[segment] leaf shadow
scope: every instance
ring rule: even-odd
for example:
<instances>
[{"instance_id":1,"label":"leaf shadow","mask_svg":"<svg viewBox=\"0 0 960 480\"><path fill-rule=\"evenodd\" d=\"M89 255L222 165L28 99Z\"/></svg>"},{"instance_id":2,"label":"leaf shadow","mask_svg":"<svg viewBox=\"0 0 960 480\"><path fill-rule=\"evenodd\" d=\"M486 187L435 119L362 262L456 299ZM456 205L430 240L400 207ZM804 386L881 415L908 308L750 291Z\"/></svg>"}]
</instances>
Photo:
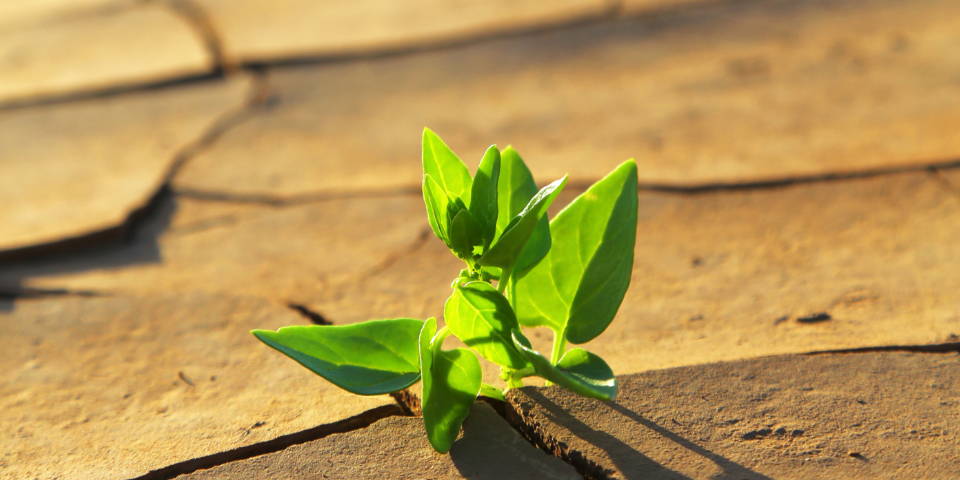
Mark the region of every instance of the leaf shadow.
<instances>
[{"instance_id":1,"label":"leaf shadow","mask_svg":"<svg viewBox=\"0 0 960 480\"><path fill-rule=\"evenodd\" d=\"M627 480L654 479L693 480L690 477L662 465L611 434L591 427L578 419L537 390L524 388L524 393L545 410L548 420L552 423L565 429L575 436L604 451ZM586 458L582 452L569 449L564 452L554 452L561 454L577 466L580 473L596 478L604 478L611 472Z\"/></svg>"},{"instance_id":2,"label":"leaf shadow","mask_svg":"<svg viewBox=\"0 0 960 480\"><path fill-rule=\"evenodd\" d=\"M712 477L717 479L772 480L771 478L724 457L701 446L638 414L619 404L611 402L604 405L641 425L652 430L663 437L674 442L692 452L709 460L723 470L723 475Z\"/></svg>"},{"instance_id":3,"label":"leaf shadow","mask_svg":"<svg viewBox=\"0 0 960 480\"><path fill-rule=\"evenodd\" d=\"M622 476L628 480L653 479L687 479L691 477L663 465L643 453L636 448L610 433L592 428L545 396L541 392L530 389L524 392L535 402L544 408L550 421L556 425L561 426L580 439L603 451ZM668 440L710 461L719 467L723 473L710 478L735 480L771 480L770 478L711 451L616 403L596 401L598 405L603 405L624 417ZM609 470L603 474L604 467L586 458L582 452L573 452L581 457L580 463L591 466L593 476L599 477L609 475Z\"/></svg>"}]
</instances>

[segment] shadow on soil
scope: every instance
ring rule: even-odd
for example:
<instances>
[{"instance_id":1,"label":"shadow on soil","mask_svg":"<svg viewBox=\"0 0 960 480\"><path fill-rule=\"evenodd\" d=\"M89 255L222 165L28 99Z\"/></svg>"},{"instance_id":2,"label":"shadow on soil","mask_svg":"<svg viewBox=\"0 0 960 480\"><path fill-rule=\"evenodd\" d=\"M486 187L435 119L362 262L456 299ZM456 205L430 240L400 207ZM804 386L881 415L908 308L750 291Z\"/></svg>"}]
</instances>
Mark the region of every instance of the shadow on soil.
<instances>
[{"instance_id":1,"label":"shadow on soil","mask_svg":"<svg viewBox=\"0 0 960 480\"><path fill-rule=\"evenodd\" d=\"M537 391L531 389L525 392L531 399L545 409L550 421L566 429L573 435L605 452L612 465L597 464L597 459L590 459L585 452L579 452L561 440L548 438L546 432L525 432L529 435L534 435L540 446L570 463L584 476L597 479L608 478L617 473L627 480L654 479L686 480L691 477L662 465L610 433L592 428ZM724 473L711 478L737 480L771 480L770 478L702 447L624 407L609 402L606 406L639 425L716 464Z\"/></svg>"},{"instance_id":2,"label":"shadow on soil","mask_svg":"<svg viewBox=\"0 0 960 480\"><path fill-rule=\"evenodd\" d=\"M131 220L116 229L96 233L84 238L74 239L58 244L47 245L41 250L26 252L22 257L0 258L0 301L0 312L11 311L15 306L13 299L64 295L85 296L100 296L102 292L34 289L24 285L25 281L34 277L68 274L123 267L141 264L154 264L162 262L157 239L169 226L170 220L177 208L176 199L167 189L162 189L144 209L131 215Z\"/></svg>"},{"instance_id":3,"label":"shadow on soil","mask_svg":"<svg viewBox=\"0 0 960 480\"><path fill-rule=\"evenodd\" d=\"M637 423L646 427L667 439L674 442L690 451L711 461L723 470L723 474L713 477L718 479L773 480L768 477L706 449L694 443L648 419L620 405L610 402L607 406Z\"/></svg>"}]
</instances>

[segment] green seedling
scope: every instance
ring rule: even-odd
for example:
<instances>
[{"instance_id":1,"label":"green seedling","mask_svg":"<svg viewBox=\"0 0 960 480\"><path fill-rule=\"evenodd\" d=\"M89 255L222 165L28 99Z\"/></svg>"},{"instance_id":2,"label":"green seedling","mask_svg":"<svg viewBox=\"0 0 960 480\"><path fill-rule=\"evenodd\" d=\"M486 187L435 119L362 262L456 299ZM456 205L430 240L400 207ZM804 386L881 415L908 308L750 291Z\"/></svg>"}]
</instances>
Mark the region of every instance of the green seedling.
<instances>
[{"instance_id":1,"label":"green seedling","mask_svg":"<svg viewBox=\"0 0 960 480\"><path fill-rule=\"evenodd\" d=\"M478 395L504 400L504 389L481 382L482 370L476 354L501 367L501 377L511 389L522 387L524 377L537 376L585 397L611 401L617 392L617 380L604 359L581 348L567 349L568 344L583 344L597 337L610 325L630 284L637 225L637 168L633 159L624 163L572 201L550 222L546 212L566 184L566 176L538 190L531 174L518 153L509 146L501 152L494 144L485 152L474 177L460 159L428 128L423 133L423 194L429 223L436 236L467 265L452 282L452 293L443 308L444 327L437 331L437 319L387 319L342 326L290 326L275 331L253 330L258 339L341 388L358 395L386 394L402 390L422 380L422 412L428 439L436 452L447 453ZM554 332L553 348L549 358L534 350L522 331L523 327L547 327ZM469 348L442 349L443 341L453 334Z\"/></svg>"}]
</instances>

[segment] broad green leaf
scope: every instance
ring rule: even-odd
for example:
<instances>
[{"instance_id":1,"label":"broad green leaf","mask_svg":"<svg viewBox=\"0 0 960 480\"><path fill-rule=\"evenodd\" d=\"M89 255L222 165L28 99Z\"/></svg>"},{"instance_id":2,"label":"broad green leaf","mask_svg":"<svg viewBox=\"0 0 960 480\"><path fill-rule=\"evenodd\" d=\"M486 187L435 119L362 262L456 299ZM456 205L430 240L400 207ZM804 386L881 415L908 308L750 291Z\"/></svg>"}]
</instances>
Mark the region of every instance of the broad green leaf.
<instances>
[{"instance_id":1,"label":"broad green leaf","mask_svg":"<svg viewBox=\"0 0 960 480\"><path fill-rule=\"evenodd\" d=\"M440 453L445 453L450 450L480 390L482 373L479 361L473 353L463 348L446 351L441 350L440 345L433 344L432 340L436 332L436 320L431 318L424 324L419 336L419 355L423 379L422 402L422 412L428 439L435 450Z\"/></svg>"},{"instance_id":2,"label":"broad green leaf","mask_svg":"<svg viewBox=\"0 0 960 480\"><path fill-rule=\"evenodd\" d=\"M576 345L588 342L603 332L613 319L630 284L636 238L638 197L637 190L638 181L636 164L630 159L584 192L554 218L550 224L552 247L541 262L520 276L512 286L515 310L520 324L526 326L547 326Z\"/></svg>"},{"instance_id":3,"label":"broad green leaf","mask_svg":"<svg viewBox=\"0 0 960 480\"><path fill-rule=\"evenodd\" d=\"M427 210L429 223L436 236L448 244L450 221L448 214L450 207L450 203L449 198L445 191L436 182L431 175L427 174L424 177L422 186L424 199Z\"/></svg>"},{"instance_id":4,"label":"broad green leaf","mask_svg":"<svg viewBox=\"0 0 960 480\"><path fill-rule=\"evenodd\" d=\"M473 180L469 210L477 220L483 229L484 246L489 247L495 237L498 214L498 184L501 166L500 153L495 144L486 151Z\"/></svg>"},{"instance_id":5,"label":"broad green leaf","mask_svg":"<svg viewBox=\"0 0 960 480\"><path fill-rule=\"evenodd\" d=\"M434 132L425 127L422 140L422 162L424 174L429 174L451 196L462 199L465 205L470 206L472 180L468 168L456 155Z\"/></svg>"},{"instance_id":6,"label":"broad green leaf","mask_svg":"<svg viewBox=\"0 0 960 480\"><path fill-rule=\"evenodd\" d=\"M451 331L468 346L474 349L481 355L492 362L510 368L519 369L529 366L523 356L516 350L510 337L511 331L519 327L515 315L506 298L487 282L481 281L473 281L456 287L444 306L444 318Z\"/></svg>"},{"instance_id":7,"label":"broad green leaf","mask_svg":"<svg viewBox=\"0 0 960 480\"><path fill-rule=\"evenodd\" d=\"M474 247L478 247L483 245L483 231L481 225L467 209L463 209L458 212L451 222L450 229L448 233L449 239L448 245L458 257L467 260L473 259Z\"/></svg>"},{"instance_id":8,"label":"broad green leaf","mask_svg":"<svg viewBox=\"0 0 960 480\"><path fill-rule=\"evenodd\" d=\"M517 330L513 330L512 337L515 345L526 357L534 367L537 375L580 395L601 400L612 400L616 397L617 385L617 380L609 366L598 356L580 348L575 348L566 352L555 367L549 360L531 348L530 342Z\"/></svg>"},{"instance_id":9,"label":"broad green leaf","mask_svg":"<svg viewBox=\"0 0 960 480\"><path fill-rule=\"evenodd\" d=\"M288 356L310 370L349 392L362 395L375 395L399 391L412 385L420 378L417 342L418 335L424 322L416 319L391 319L387 320L375 320L346 326L293 326L281 328L277 331L253 330L252 334L269 346Z\"/></svg>"},{"instance_id":10,"label":"broad green leaf","mask_svg":"<svg viewBox=\"0 0 960 480\"><path fill-rule=\"evenodd\" d=\"M568 176L564 176L561 180L556 181L540 190L528 203L526 207L508 223L499 239L479 260L480 265L500 268L505 272L511 272L539 221L546 215L547 209L566 184Z\"/></svg>"},{"instance_id":11,"label":"broad green leaf","mask_svg":"<svg viewBox=\"0 0 960 480\"><path fill-rule=\"evenodd\" d=\"M501 154L501 167L499 181L499 190L497 228L495 242L511 220L522 211L538 191L533 177L520 155L509 145ZM543 216L538 223L522 251L514 267L514 274L521 272L534 265L546 255L550 248L550 236L549 225L547 217Z\"/></svg>"}]
</instances>

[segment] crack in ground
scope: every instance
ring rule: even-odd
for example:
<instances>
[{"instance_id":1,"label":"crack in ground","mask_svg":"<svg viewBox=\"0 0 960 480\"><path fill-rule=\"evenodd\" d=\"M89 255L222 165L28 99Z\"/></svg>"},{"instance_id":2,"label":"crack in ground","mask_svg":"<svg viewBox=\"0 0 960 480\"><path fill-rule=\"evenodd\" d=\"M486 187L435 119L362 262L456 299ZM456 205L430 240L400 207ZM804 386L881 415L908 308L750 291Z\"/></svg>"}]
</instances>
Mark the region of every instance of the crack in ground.
<instances>
[{"instance_id":1,"label":"crack in ground","mask_svg":"<svg viewBox=\"0 0 960 480\"><path fill-rule=\"evenodd\" d=\"M960 185L957 185L946 176L945 176L943 172L946 168L932 167L928 169L932 180L936 184L940 187L947 193L960 201Z\"/></svg>"},{"instance_id":2,"label":"crack in ground","mask_svg":"<svg viewBox=\"0 0 960 480\"><path fill-rule=\"evenodd\" d=\"M316 325L333 325L333 323L320 313L309 309L307 306L294 303L287 303L286 306L292 310L293 310Z\"/></svg>"},{"instance_id":3,"label":"crack in ground","mask_svg":"<svg viewBox=\"0 0 960 480\"><path fill-rule=\"evenodd\" d=\"M87 298L104 297L110 297L114 295L109 292L105 292L89 290L48 289L36 288L6 287L0 286L0 300L6 300L11 301L21 299L59 297L83 297Z\"/></svg>"},{"instance_id":4,"label":"crack in ground","mask_svg":"<svg viewBox=\"0 0 960 480\"><path fill-rule=\"evenodd\" d=\"M275 438L267 441L180 462L130 479L131 480L169 480L181 475L218 466L224 464L280 451L292 446L320 439L333 434L343 433L368 427L376 421L393 416L403 416L403 410L397 405L384 405L343 420Z\"/></svg>"},{"instance_id":5,"label":"crack in ground","mask_svg":"<svg viewBox=\"0 0 960 480\"><path fill-rule=\"evenodd\" d=\"M527 441L547 454L558 458L571 466L581 475L590 480L610 478L614 471L586 457L582 453L563 442L546 433L545 429L538 421L526 415L528 412L519 411L509 402L505 402L506 421Z\"/></svg>"},{"instance_id":6,"label":"crack in ground","mask_svg":"<svg viewBox=\"0 0 960 480\"><path fill-rule=\"evenodd\" d=\"M158 189L139 207L132 210L121 224L82 235L19 248L0 251L0 262L23 261L68 254L116 243L129 243L138 227L147 219L161 208L163 202L171 193L170 185L173 178L182 167L192 158L209 148L228 130L250 119L261 108L265 106L269 91L266 75L262 73L253 75L247 99L240 107L226 112L217 119L195 140L186 144L175 154L167 172L161 180Z\"/></svg>"},{"instance_id":7,"label":"crack in ground","mask_svg":"<svg viewBox=\"0 0 960 480\"><path fill-rule=\"evenodd\" d=\"M409 186L383 189L360 189L349 191L322 191L289 196L283 196L267 194L249 194L222 192L185 188L175 188L175 194L181 197L196 200L215 201L231 203L261 205L275 207L289 207L334 200L384 198L418 194L422 191L420 187Z\"/></svg>"},{"instance_id":8,"label":"crack in ground","mask_svg":"<svg viewBox=\"0 0 960 480\"><path fill-rule=\"evenodd\" d=\"M160 4L185 21L198 36L212 59L213 71L151 82L114 86L27 98L0 101L0 111L103 97L213 79L222 78L224 73L238 70L259 71L268 67L281 67L289 65L317 65L403 56L448 49L464 47L505 39L541 34L579 26L596 25L621 19L632 19L656 21L657 17L667 14L678 14L705 8L763 1L759 0L727 0L718 2L705 0L697 2L655 6L631 13L624 13L624 0L608 0L602 9L576 17L545 24L520 27L516 29L489 33L466 34L462 37L443 40L432 43L428 40L418 44L387 47L367 52L349 52L329 54L309 54L271 60L253 59L234 62L226 55L222 38L208 12L193 0L140 0L137 5ZM85 15L91 15L131 8L128 4L115 4L98 9L70 14L70 19Z\"/></svg>"},{"instance_id":9,"label":"crack in ground","mask_svg":"<svg viewBox=\"0 0 960 480\"><path fill-rule=\"evenodd\" d=\"M763 190L783 188L795 185L801 185L863 179L925 171L939 172L940 170L960 167L960 159L926 164L891 167L849 172L837 172L809 175L792 176L774 179L739 182L720 182L695 185L680 185L667 183L641 182L637 185L640 191L680 194L700 194L730 191ZM234 193L195 189L175 189L174 194L189 199L260 205L275 207L288 207L333 200L380 198L421 194L419 185L380 189L361 189L349 191L321 191L290 196L252 193ZM567 188L577 190L586 190L598 179L568 181ZM941 184L950 190L951 194L960 196L960 189L952 184L949 180L938 175Z\"/></svg>"},{"instance_id":10,"label":"crack in ground","mask_svg":"<svg viewBox=\"0 0 960 480\"><path fill-rule=\"evenodd\" d=\"M415 254L425 246L430 238L432 230L429 226L421 230L417 238L403 250L397 251L389 255L376 265L360 275L359 281L362 283L367 280L385 271L402 259Z\"/></svg>"},{"instance_id":11,"label":"crack in ground","mask_svg":"<svg viewBox=\"0 0 960 480\"><path fill-rule=\"evenodd\" d=\"M417 395L407 389L389 394L397 404L379 407L349 419L284 436L268 441L175 464L130 480L169 480L179 475L282 450L291 446L319 439L332 434L362 429L381 419L393 416L422 416L421 401ZM546 433L542 425L523 411L518 411L515 405L480 395L476 400L488 404L523 438L533 446L567 463L587 479L609 478L613 471L587 458L580 452ZM939 344L890 346L818 351L798 355L840 354L900 351L930 353L960 353L960 341ZM960 340L955 334L949 338Z\"/></svg>"},{"instance_id":12,"label":"crack in ground","mask_svg":"<svg viewBox=\"0 0 960 480\"><path fill-rule=\"evenodd\" d=\"M408 389L389 393L389 396L392 397L399 407L403 410L406 416L422 417L422 408L421 399L414 393Z\"/></svg>"},{"instance_id":13,"label":"crack in ground","mask_svg":"<svg viewBox=\"0 0 960 480\"><path fill-rule=\"evenodd\" d=\"M646 191L685 194L696 194L723 191L774 189L798 185L872 178L915 172L919 172L960 167L960 160L954 159L923 164L885 167L846 172L832 172L808 175L801 175L762 180L739 182L720 182L686 186L666 183L639 183L639 189ZM579 186L581 182L570 182L569 185L575 188Z\"/></svg>"},{"instance_id":14,"label":"crack in ground","mask_svg":"<svg viewBox=\"0 0 960 480\"><path fill-rule=\"evenodd\" d=\"M220 74L233 69L226 59L221 38L206 11L192 0L163 0L161 4L168 8L187 23L201 39L214 64L214 74Z\"/></svg>"},{"instance_id":15,"label":"crack in ground","mask_svg":"<svg viewBox=\"0 0 960 480\"><path fill-rule=\"evenodd\" d=\"M923 345L896 345L884 346L862 347L845 349L823 350L804 353L798 355L810 356L815 355L838 354L850 354L884 352L903 352L926 353L960 353L960 338L957 334L952 334L947 338L947 342Z\"/></svg>"},{"instance_id":16,"label":"crack in ground","mask_svg":"<svg viewBox=\"0 0 960 480\"><path fill-rule=\"evenodd\" d=\"M175 156L171 167L164 178L164 186L169 189L172 180L188 161L210 148L226 131L243 123L251 118L266 105L270 90L269 82L266 73L262 71L251 72L252 81L246 102L238 108L224 114L209 127L198 139L182 148Z\"/></svg>"}]
</instances>

